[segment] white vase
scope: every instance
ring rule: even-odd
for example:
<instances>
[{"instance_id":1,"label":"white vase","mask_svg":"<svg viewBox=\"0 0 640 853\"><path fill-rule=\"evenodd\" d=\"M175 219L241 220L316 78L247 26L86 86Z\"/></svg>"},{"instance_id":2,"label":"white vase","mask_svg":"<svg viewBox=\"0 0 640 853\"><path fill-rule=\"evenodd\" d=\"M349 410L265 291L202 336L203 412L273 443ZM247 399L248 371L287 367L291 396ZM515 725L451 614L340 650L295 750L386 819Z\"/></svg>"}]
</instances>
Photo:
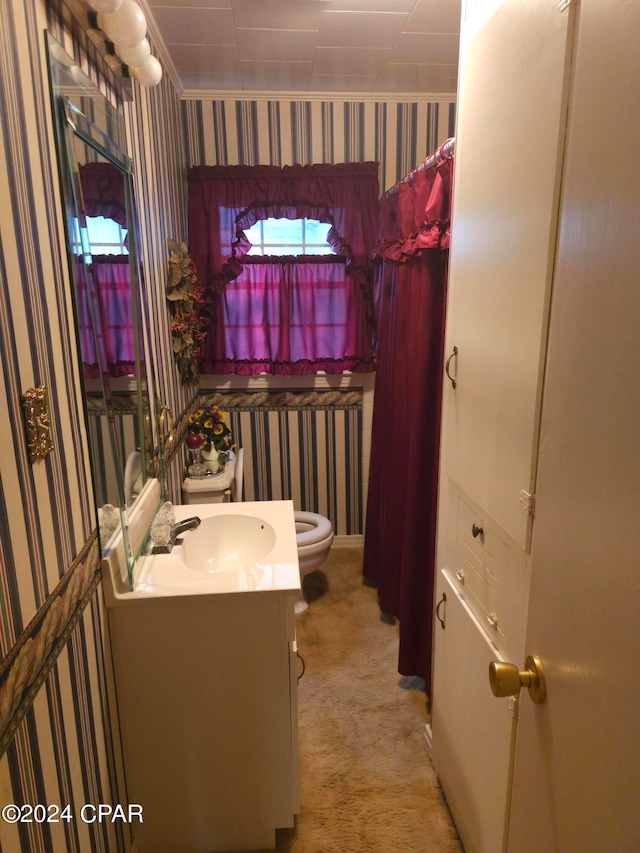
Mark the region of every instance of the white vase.
<instances>
[{"instance_id":1,"label":"white vase","mask_svg":"<svg viewBox=\"0 0 640 853\"><path fill-rule=\"evenodd\" d=\"M206 466L212 473L216 473L219 469L218 450L212 445L209 450L203 449L201 452L202 458Z\"/></svg>"}]
</instances>

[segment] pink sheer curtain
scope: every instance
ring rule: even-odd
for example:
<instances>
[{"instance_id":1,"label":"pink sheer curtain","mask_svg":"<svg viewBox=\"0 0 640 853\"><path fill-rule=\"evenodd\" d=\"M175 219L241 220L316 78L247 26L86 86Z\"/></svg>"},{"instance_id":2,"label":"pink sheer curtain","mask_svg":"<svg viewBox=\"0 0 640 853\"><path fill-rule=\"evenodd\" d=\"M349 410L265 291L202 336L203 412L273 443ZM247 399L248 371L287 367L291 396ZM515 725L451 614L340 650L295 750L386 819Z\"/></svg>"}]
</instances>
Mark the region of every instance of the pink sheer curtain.
<instances>
[{"instance_id":1,"label":"pink sheer curtain","mask_svg":"<svg viewBox=\"0 0 640 853\"><path fill-rule=\"evenodd\" d=\"M424 678L426 692L430 695L438 465L452 162L449 158L436 167L414 174L413 179L381 202L375 306L378 320L378 350L363 572L366 581L377 587L381 611L398 619L400 639L398 670L403 675Z\"/></svg>"},{"instance_id":2,"label":"pink sheer curtain","mask_svg":"<svg viewBox=\"0 0 640 853\"><path fill-rule=\"evenodd\" d=\"M273 326L265 336L272 341L282 320L294 315L294 346L288 343L290 360L286 362L279 357L287 349L282 341L277 348L270 345L271 372L307 372L330 367L332 371L373 369L371 342L373 271L371 257L376 242L378 203L378 163L274 167L268 166L195 167L189 170L189 247L205 291L205 305L201 312L207 338L202 350L201 367L202 372L261 372L267 362L264 341L258 346L260 322ZM249 263L245 256L251 245L243 230L262 218L270 217L313 218L330 224L329 243L344 260L340 281L337 267L321 259L289 260L288 264L279 262L277 274L267 261ZM242 323L237 312L244 293L252 286L255 295L262 275L261 305L267 304L276 289L272 279L276 275L289 281L289 295L297 297L297 307L281 299L278 312L261 313L245 299ZM331 303L327 296L327 284L336 285L336 296L349 288L346 304L349 310L348 329L339 333L346 349L339 353L327 334L322 337L322 327L336 329L336 299ZM305 335L305 347L299 347L300 330L295 315L301 309L303 291L305 312L303 323L316 326L314 334L319 347L310 347L311 331ZM313 319L307 308L311 303L318 312ZM314 301L311 296L313 283L319 291ZM239 325L244 327L241 339L236 336ZM253 341L245 328L253 328Z\"/></svg>"},{"instance_id":3,"label":"pink sheer curtain","mask_svg":"<svg viewBox=\"0 0 640 853\"><path fill-rule=\"evenodd\" d=\"M93 255L88 271L80 258L76 263L76 277L78 284L78 321L82 358L86 377L97 378L103 371L112 377L135 374L135 334L133 326L134 315L131 288L130 260L128 255ZM88 217L102 217L113 220L124 228L128 228L125 186L125 175L110 162L90 162L79 166L82 195L83 214ZM90 298L87 273L92 277ZM99 363L106 359L105 365Z\"/></svg>"},{"instance_id":4,"label":"pink sheer curtain","mask_svg":"<svg viewBox=\"0 0 640 853\"><path fill-rule=\"evenodd\" d=\"M366 318L365 297L357 283L346 274L344 262L324 257L302 259L281 258L245 264L242 274L228 284L224 294L212 294L212 303L216 308L215 335L210 335L203 349L202 367L204 372L247 374L255 373L292 374L316 373L319 369L328 373L374 371L374 363L370 328Z\"/></svg>"},{"instance_id":5,"label":"pink sheer curtain","mask_svg":"<svg viewBox=\"0 0 640 853\"><path fill-rule=\"evenodd\" d=\"M83 260L76 261L76 277L78 284L78 322L81 352L85 376L92 378L99 377L104 369L112 377L135 374L135 337L132 320L133 310L128 256L94 256L89 269L93 277L92 290L94 294L90 299ZM105 352L106 366L102 367L98 352ZM97 338L103 342L97 344Z\"/></svg>"}]
</instances>

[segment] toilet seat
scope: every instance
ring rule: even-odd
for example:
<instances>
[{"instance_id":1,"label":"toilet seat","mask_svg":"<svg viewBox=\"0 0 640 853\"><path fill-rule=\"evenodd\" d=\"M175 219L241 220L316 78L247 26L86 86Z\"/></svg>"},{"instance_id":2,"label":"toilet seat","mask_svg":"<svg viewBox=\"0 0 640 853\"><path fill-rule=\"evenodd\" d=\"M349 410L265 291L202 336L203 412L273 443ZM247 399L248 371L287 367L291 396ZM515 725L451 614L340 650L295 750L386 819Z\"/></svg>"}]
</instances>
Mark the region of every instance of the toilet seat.
<instances>
[{"instance_id":1,"label":"toilet seat","mask_svg":"<svg viewBox=\"0 0 640 853\"><path fill-rule=\"evenodd\" d=\"M296 525L296 539L299 549L318 543L324 543L327 538L333 538L333 529L331 521L327 518L319 514L310 512L300 511L294 511L294 518ZM298 523L304 528L298 532Z\"/></svg>"}]
</instances>

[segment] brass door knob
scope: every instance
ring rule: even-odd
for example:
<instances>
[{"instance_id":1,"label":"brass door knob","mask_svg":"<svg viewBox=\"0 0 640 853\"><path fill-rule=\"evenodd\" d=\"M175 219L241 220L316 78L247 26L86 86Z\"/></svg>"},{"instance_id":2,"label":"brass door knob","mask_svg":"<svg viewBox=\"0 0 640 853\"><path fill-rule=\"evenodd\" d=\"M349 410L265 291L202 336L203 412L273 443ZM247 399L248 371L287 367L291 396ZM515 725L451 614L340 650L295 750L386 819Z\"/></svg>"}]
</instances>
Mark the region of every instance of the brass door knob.
<instances>
[{"instance_id":1,"label":"brass door knob","mask_svg":"<svg viewBox=\"0 0 640 853\"><path fill-rule=\"evenodd\" d=\"M546 696L546 684L540 659L535 656L528 656L525 663L525 670L520 671L515 664L497 661L491 662L489 666L489 677L491 689L494 695L500 698L517 695L523 686L528 688L531 699L537 704L544 703Z\"/></svg>"}]
</instances>

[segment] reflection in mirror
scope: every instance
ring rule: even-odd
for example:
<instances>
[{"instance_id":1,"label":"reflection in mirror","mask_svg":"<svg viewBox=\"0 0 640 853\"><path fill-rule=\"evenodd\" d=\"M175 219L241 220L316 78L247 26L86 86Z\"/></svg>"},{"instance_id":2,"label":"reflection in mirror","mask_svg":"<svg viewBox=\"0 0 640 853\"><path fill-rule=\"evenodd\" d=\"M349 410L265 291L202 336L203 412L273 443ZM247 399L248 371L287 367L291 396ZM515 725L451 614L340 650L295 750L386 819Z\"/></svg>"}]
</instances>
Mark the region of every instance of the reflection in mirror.
<instances>
[{"instance_id":1,"label":"reflection in mirror","mask_svg":"<svg viewBox=\"0 0 640 853\"><path fill-rule=\"evenodd\" d=\"M158 476L155 406L148 348L145 344L148 319L142 308L147 304L138 246L130 160L126 152L124 119L55 41L49 36L49 55L66 226L68 259L74 287L76 330L82 371L90 455L103 551L108 550L114 532L123 530L130 582L135 554L131 553L127 531L127 514L148 477Z\"/></svg>"}]
</instances>

